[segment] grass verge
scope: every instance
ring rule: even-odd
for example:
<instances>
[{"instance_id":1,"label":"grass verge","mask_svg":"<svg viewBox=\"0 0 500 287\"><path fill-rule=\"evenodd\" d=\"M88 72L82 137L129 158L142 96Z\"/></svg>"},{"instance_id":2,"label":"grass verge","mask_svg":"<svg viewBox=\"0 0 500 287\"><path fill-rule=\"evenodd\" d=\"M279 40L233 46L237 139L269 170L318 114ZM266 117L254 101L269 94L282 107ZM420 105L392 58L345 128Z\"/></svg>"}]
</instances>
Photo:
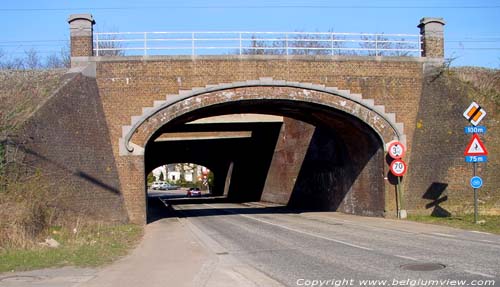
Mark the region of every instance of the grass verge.
<instances>
[{"instance_id":1,"label":"grass verge","mask_svg":"<svg viewBox=\"0 0 500 287\"><path fill-rule=\"evenodd\" d=\"M496 234L500 234L500 215L480 215L478 219L482 223L476 224L474 222L474 214L467 214L465 215L457 215L449 217L435 217L428 215L409 215L408 220L439 225L444 225L448 226L462 229L479 231L492 233Z\"/></svg>"},{"instance_id":2,"label":"grass verge","mask_svg":"<svg viewBox=\"0 0 500 287\"><path fill-rule=\"evenodd\" d=\"M0 250L0 272L21 271L52 267L70 266L85 267L94 267L109 263L127 254L129 250L137 244L142 236L143 232L141 227L136 225L118 225L114 226L95 226L84 228L76 232L61 228L55 227L51 228L50 233L50 237L61 243L58 248L54 248L38 246L34 248L20 249L6 249Z\"/></svg>"}]
</instances>

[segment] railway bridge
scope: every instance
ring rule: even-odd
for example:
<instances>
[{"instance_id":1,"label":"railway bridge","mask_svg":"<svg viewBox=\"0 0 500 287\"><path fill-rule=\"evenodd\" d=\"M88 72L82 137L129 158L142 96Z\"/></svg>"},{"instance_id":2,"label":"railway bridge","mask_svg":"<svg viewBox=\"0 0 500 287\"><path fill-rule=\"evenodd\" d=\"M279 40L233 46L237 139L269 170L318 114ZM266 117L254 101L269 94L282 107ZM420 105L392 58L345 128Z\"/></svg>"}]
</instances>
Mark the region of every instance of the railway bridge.
<instances>
[{"instance_id":1,"label":"railway bridge","mask_svg":"<svg viewBox=\"0 0 500 287\"><path fill-rule=\"evenodd\" d=\"M327 210L370 216L396 216L397 211L425 209L424 193L436 183L435 172L423 164L416 152L418 145L437 145L422 139L417 124L427 110L441 107L423 105L426 93L426 80L440 68L444 59L443 19L425 17L419 22L420 34L405 36L418 39L413 46L399 35L395 41L390 35L361 35L360 45L353 47L349 35L325 34L309 36L287 34L286 39L265 35L258 41L259 34L237 33L231 36L189 33L189 36L146 33L139 35L93 33L94 18L87 14L70 15L72 68L66 76L66 82L33 119L48 128L43 129L35 124L28 129L30 148L39 160L59 171L54 176L61 178L74 190L76 205L88 216L145 223L147 216L146 175L161 164L188 162L200 164L211 169L215 175L214 193L238 202L262 200L306 209ZM397 205L395 181L390 174L386 153L389 143L395 140L405 143L409 152L404 156L410 170L402 181L402 206ZM174 41L190 43L176 48L188 50L174 55L165 44ZM201 42L208 41L234 41L236 45L217 48ZM300 44L315 42L312 47ZM445 170L441 180L449 176ZM163 47L153 45L162 41ZM276 43L284 44L276 49Z\"/></svg>"}]
</instances>

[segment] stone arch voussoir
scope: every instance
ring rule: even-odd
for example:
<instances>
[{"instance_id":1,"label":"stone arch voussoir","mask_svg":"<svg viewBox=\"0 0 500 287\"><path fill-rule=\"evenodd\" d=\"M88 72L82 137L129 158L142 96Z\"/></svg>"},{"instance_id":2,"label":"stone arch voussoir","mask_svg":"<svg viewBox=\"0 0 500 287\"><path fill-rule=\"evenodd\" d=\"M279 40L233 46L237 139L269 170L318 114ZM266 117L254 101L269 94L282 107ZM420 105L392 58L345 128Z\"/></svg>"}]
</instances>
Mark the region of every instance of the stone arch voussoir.
<instances>
[{"instance_id":1,"label":"stone arch voussoir","mask_svg":"<svg viewBox=\"0 0 500 287\"><path fill-rule=\"evenodd\" d=\"M267 78L262 79L196 88L188 91L180 91L178 95L170 96L166 100L156 101L154 107L144 107L142 115L132 117L131 126L123 126L123 133L120 142L120 155L134 155L143 154L145 145L156 131L171 121L183 115L199 109L226 103L257 100L285 100L318 104L347 113L361 120L373 129L378 134L386 149L389 142L396 140L406 143L406 137L403 130L403 124L396 122L395 114L385 112L385 107L381 105L375 105L373 99L364 99L361 95L351 93L347 90L340 90L334 87L326 87L322 85L275 80Z\"/></svg>"}]
</instances>

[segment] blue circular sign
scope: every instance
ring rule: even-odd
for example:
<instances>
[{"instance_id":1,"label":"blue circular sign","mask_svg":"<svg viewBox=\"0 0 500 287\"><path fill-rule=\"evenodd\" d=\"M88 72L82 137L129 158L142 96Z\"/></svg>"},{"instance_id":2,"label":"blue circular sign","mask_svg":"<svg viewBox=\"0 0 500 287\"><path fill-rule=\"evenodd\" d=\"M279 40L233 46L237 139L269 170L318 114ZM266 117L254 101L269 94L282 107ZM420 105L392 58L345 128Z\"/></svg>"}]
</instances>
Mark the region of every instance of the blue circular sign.
<instances>
[{"instance_id":1,"label":"blue circular sign","mask_svg":"<svg viewBox=\"0 0 500 287\"><path fill-rule=\"evenodd\" d=\"M481 179L479 176L475 176L471 178L470 183L471 187L476 189L482 187L483 183L482 177Z\"/></svg>"}]
</instances>

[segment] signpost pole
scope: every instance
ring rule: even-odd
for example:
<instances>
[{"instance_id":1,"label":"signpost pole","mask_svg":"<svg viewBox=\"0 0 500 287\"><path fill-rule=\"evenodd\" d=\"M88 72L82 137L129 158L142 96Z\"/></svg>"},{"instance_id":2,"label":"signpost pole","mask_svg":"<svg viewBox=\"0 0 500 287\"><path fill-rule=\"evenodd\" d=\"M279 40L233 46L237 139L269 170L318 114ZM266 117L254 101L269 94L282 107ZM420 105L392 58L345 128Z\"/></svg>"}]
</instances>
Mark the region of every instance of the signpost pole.
<instances>
[{"instance_id":1,"label":"signpost pole","mask_svg":"<svg viewBox=\"0 0 500 287\"><path fill-rule=\"evenodd\" d=\"M397 216L399 219L403 219L407 218L407 214L404 208L404 198L403 189L401 183L401 177L405 174L407 170L407 166L405 162L401 159L405 153L406 149L402 143L398 141L393 141L395 142L390 143L388 149L388 155L395 160L393 160L390 165L390 170L393 175L397 177L396 192Z\"/></svg>"},{"instance_id":2,"label":"signpost pole","mask_svg":"<svg viewBox=\"0 0 500 287\"><path fill-rule=\"evenodd\" d=\"M398 183L396 185L396 195L397 213L397 218L400 219L401 219L401 196L399 186L400 188L400 181L398 176Z\"/></svg>"},{"instance_id":3,"label":"signpost pole","mask_svg":"<svg viewBox=\"0 0 500 287\"><path fill-rule=\"evenodd\" d=\"M478 125L486 115L486 112L480 105L473 101L463 114L463 116L474 126L470 127L465 127L465 133L468 134L472 133L472 138L467 147L464 153L466 157L466 162L473 162L473 177L470 182L472 188L474 193L474 223L478 224L478 190L476 190L482 186L482 179L476 176L476 168L477 162L486 162L488 153L484 145L478 135L478 133L486 134L486 127Z\"/></svg>"},{"instance_id":4,"label":"signpost pole","mask_svg":"<svg viewBox=\"0 0 500 287\"><path fill-rule=\"evenodd\" d=\"M402 177L398 176L398 185L400 200L400 211L404 212L405 211L404 198L404 191L403 187L401 183L401 178ZM402 217L406 217L405 213Z\"/></svg>"},{"instance_id":5,"label":"signpost pole","mask_svg":"<svg viewBox=\"0 0 500 287\"><path fill-rule=\"evenodd\" d=\"M473 188L474 196L474 223L477 224L478 222L478 197L477 188ZM473 177L477 176L476 175L476 162L474 162L473 165Z\"/></svg>"}]
</instances>

